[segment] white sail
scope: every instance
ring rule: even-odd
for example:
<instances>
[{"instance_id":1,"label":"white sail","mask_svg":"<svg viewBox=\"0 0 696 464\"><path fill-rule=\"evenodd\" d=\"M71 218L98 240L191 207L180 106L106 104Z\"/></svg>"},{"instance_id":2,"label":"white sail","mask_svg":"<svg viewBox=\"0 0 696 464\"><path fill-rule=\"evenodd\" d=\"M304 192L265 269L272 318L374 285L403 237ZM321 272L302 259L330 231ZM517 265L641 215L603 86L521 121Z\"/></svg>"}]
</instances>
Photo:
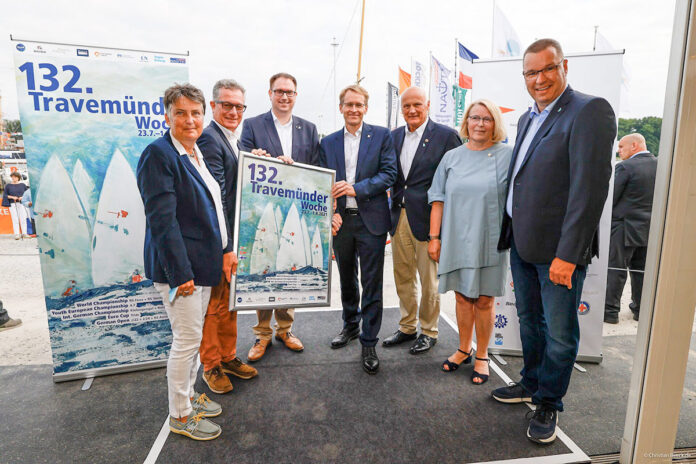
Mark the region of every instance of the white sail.
<instances>
[{"instance_id":1,"label":"white sail","mask_svg":"<svg viewBox=\"0 0 696 464\"><path fill-rule=\"evenodd\" d=\"M91 272L90 245L90 228L89 221L68 173L58 157L54 155L49 160L42 171L34 204L45 294L50 297L69 296L78 291L93 287Z\"/></svg>"},{"instance_id":2,"label":"white sail","mask_svg":"<svg viewBox=\"0 0 696 464\"><path fill-rule=\"evenodd\" d=\"M305 261L307 265L311 264L311 257L310 240L308 228L304 215L301 218L301 222L303 242L305 254Z\"/></svg>"},{"instance_id":3,"label":"white sail","mask_svg":"<svg viewBox=\"0 0 696 464\"><path fill-rule=\"evenodd\" d=\"M279 236L284 224L283 223L283 215L281 210L279 206L276 206L274 213L275 215L276 222L276 226Z\"/></svg>"},{"instance_id":4,"label":"white sail","mask_svg":"<svg viewBox=\"0 0 696 464\"><path fill-rule=\"evenodd\" d=\"M96 192L95 185L92 179L85 169L81 161L78 159L73 167L72 180L80 200L91 222L93 221L96 211Z\"/></svg>"},{"instance_id":5,"label":"white sail","mask_svg":"<svg viewBox=\"0 0 696 464\"><path fill-rule=\"evenodd\" d=\"M276 263L276 268L278 271L291 270L297 270L307 265L302 232L302 228L298 211L294 204L292 204L286 216L279 241L279 246Z\"/></svg>"},{"instance_id":6,"label":"white sail","mask_svg":"<svg viewBox=\"0 0 696 464\"><path fill-rule=\"evenodd\" d=\"M323 261L323 251L321 238L318 226L315 227L311 242L311 265L316 268L323 269L324 264Z\"/></svg>"},{"instance_id":7,"label":"white sail","mask_svg":"<svg viewBox=\"0 0 696 464\"><path fill-rule=\"evenodd\" d=\"M278 233L273 205L269 202L265 207L256 229L255 237L251 253L250 266L250 274L262 274L275 271L275 267L278 248Z\"/></svg>"},{"instance_id":8,"label":"white sail","mask_svg":"<svg viewBox=\"0 0 696 464\"><path fill-rule=\"evenodd\" d=\"M106 172L99 199L92 241L92 274L95 285L100 286L119 283L130 283L134 275L143 273L143 247L146 221L143 204L138 189L136 178L131 167L120 150L116 149Z\"/></svg>"}]
</instances>

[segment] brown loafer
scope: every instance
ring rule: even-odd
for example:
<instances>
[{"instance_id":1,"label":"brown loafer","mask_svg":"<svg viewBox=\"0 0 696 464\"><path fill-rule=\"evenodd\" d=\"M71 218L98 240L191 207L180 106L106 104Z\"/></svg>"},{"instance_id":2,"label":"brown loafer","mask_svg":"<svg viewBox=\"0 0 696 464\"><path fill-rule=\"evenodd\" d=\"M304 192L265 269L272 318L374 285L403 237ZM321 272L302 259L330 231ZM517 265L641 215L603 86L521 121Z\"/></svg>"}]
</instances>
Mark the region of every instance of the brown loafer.
<instances>
[{"instance_id":1,"label":"brown loafer","mask_svg":"<svg viewBox=\"0 0 696 464\"><path fill-rule=\"evenodd\" d=\"M275 338L278 340L283 342L287 348L294 351L299 352L303 351L304 347L300 339L295 336L290 332L285 332L287 333L276 334Z\"/></svg>"},{"instance_id":2,"label":"brown loafer","mask_svg":"<svg viewBox=\"0 0 696 464\"><path fill-rule=\"evenodd\" d=\"M255 343L249 351L248 356L248 362L255 362L261 359L264 355L268 347L272 345L271 339L256 339Z\"/></svg>"},{"instance_id":3,"label":"brown loafer","mask_svg":"<svg viewBox=\"0 0 696 464\"><path fill-rule=\"evenodd\" d=\"M211 369L203 373L203 380L208 386L212 392L219 394L223 394L233 390L233 386L231 382L227 376L222 372L219 366Z\"/></svg>"},{"instance_id":4,"label":"brown loafer","mask_svg":"<svg viewBox=\"0 0 696 464\"><path fill-rule=\"evenodd\" d=\"M222 361L221 364L221 368L222 372L234 375L242 379L250 379L258 375L257 369L242 362L240 358L236 357L234 359L228 362Z\"/></svg>"}]
</instances>

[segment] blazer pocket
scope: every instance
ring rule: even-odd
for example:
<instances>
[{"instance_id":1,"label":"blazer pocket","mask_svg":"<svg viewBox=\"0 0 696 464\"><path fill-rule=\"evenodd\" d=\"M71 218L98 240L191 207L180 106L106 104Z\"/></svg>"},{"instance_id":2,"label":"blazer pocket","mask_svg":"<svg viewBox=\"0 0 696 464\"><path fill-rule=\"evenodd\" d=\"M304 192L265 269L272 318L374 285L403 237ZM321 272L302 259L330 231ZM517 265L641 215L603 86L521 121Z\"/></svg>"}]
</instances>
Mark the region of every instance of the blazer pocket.
<instances>
[{"instance_id":1,"label":"blazer pocket","mask_svg":"<svg viewBox=\"0 0 696 464\"><path fill-rule=\"evenodd\" d=\"M190 239L199 240L203 239L203 232L198 228L186 228L181 230L181 233L183 237Z\"/></svg>"}]
</instances>

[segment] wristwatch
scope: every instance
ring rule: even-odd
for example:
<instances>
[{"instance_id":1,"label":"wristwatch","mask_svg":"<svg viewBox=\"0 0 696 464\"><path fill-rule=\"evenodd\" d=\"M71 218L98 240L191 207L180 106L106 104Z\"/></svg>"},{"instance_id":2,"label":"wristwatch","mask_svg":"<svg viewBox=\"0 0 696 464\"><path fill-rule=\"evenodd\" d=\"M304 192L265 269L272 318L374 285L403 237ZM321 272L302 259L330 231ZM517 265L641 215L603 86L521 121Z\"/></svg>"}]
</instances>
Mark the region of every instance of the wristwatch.
<instances>
[{"instance_id":1,"label":"wristwatch","mask_svg":"<svg viewBox=\"0 0 696 464\"><path fill-rule=\"evenodd\" d=\"M436 240L440 240L440 235L428 235L427 241Z\"/></svg>"}]
</instances>

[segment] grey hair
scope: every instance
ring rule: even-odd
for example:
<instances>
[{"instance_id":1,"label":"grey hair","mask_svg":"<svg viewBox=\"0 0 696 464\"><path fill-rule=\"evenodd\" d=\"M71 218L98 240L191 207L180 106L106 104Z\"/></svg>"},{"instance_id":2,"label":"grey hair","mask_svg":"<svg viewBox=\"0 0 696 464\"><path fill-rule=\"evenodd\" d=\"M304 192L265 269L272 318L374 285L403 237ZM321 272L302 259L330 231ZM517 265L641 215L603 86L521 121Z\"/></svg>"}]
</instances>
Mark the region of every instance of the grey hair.
<instances>
[{"instance_id":1,"label":"grey hair","mask_svg":"<svg viewBox=\"0 0 696 464\"><path fill-rule=\"evenodd\" d=\"M163 101L166 113L171 117L170 111L175 102L180 98L184 97L196 102L200 103L203 108L203 113L205 113L205 108L206 104L203 92L201 90L189 83L182 84L175 84L165 90Z\"/></svg>"},{"instance_id":2,"label":"grey hair","mask_svg":"<svg viewBox=\"0 0 696 464\"><path fill-rule=\"evenodd\" d=\"M245 88L240 84L236 81L232 79L221 79L216 82L213 88L213 100L217 101L219 97L220 89L236 90L240 90L244 96L245 94Z\"/></svg>"}]
</instances>

